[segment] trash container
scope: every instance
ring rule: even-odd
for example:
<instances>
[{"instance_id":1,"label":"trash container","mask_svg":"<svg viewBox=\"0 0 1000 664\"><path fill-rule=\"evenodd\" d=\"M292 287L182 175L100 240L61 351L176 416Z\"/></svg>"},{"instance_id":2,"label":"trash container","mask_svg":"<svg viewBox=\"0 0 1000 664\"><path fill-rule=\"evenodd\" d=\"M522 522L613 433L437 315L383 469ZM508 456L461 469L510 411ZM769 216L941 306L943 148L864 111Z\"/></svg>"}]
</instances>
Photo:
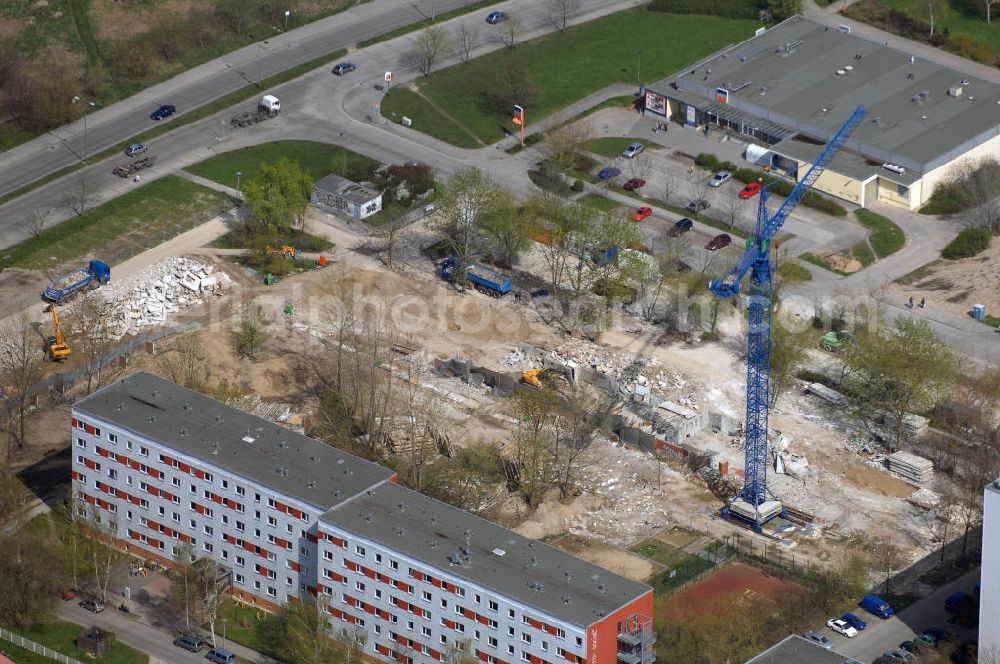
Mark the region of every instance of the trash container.
<instances>
[{"instance_id":1,"label":"trash container","mask_svg":"<svg viewBox=\"0 0 1000 664\"><path fill-rule=\"evenodd\" d=\"M268 272L265 276L264 283L269 286L274 284L273 283L273 277L272 273Z\"/></svg>"},{"instance_id":2,"label":"trash container","mask_svg":"<svg viewBox=\"0 0 1000 664\"><path fill-rule=\"evenodd\" d=\"M973 318L980 321L984 321L986 317L986 312L984 304L975 304L972 310L972 314Z\"/></svg>"},{"instance_id":3,"label":"trash container","mask_svg":"<svg viewBox=\"0 0 1000 664\"><path fill-rule=\"evenodd\" d=\"M326 264L326 259L325 254L321 254L319 257L319 266L323 268Z\"/></svg>"}]
</instances>

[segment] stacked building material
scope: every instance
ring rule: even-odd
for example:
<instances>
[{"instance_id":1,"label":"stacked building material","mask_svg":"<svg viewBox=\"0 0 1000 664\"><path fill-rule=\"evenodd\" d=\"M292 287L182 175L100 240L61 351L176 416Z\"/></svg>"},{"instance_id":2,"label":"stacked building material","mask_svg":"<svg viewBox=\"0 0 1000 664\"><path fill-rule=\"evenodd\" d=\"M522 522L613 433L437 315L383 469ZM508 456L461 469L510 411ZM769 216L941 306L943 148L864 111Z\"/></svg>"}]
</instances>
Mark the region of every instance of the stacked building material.
<instances>
[{"instance_id":1,"label":"stacked building material","mask_svg":"<svg viewBox=\"0 0 1000 664\"><path fill-rule=\"evenodd\" d=\"M888 469L904 478L916 483L924 483L931 479L933 472L933 466L932 461L908 452L899 451L887 457Z\"/></svg>"}]
</instances>

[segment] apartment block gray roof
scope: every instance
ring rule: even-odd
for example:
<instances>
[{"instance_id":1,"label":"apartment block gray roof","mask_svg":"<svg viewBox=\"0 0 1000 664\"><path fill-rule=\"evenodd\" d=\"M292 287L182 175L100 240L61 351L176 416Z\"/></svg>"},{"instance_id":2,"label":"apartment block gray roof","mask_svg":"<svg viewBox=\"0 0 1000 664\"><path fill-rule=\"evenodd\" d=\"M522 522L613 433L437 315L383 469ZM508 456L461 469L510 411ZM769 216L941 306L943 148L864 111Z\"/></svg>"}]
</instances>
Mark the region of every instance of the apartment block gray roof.
<instances>
[{"instance_id":1,"label":"apartment block gray roof","mask_svg":"<svg viewBox=\"0 0 1000 664\"><path fill-rule=\"evenodd\" d=\"M449 574L573 625L587 627L652 590L649 586L625 578L541 542L524 537L465 511L397 485L385 484L322 515L321 522L394 550L430 567L446 570Z\"/></svg>"},{"instance_id":2,"label":"apartment block gray roof","mask_svg":"<svg viewBox=\"0 0 1000 664\"><path fill-rule=\"evenodd\" d=\"M889 46L849 34L798 15L750 39L717 52L681 74L649 86L669 97L671 88L701 101L698 106L716 108L721 113L743 114L827 142L860 103L865 105L869 115L845 146L871 160L875 169L888 162L923 173L963 156L967 151L1000 133L1000 86L925 60ZM717 103L716 89L728 89L728 104Z\"/></svg>"},{"instance_id":3,"label":"apartment block gray roof","mask_svg":"<svg viewBox=\"0 0 1000 664\"><path fill-rule=\"evenodd\" d=\"M744 664L861 664L857 660L824 648L798 635L793 634L765 651L749 660Z\"/></svg>"},{"instance_id":4,"label":"apartment block gray roof","mask_svg":"<svg viewBox=\"0 0 1000 664\"><path fill-rule=\"evenodd\" d=\"M379 196L379 192L369 187L334 174L330 174L314 182L314 188L340 197L356 205L362 205L371 201Z\"/></svg>"},{"instance_id":5,"label":"apartment block gray roof","mask_svg":"<svg viewBox=\"0 0 1000 664\"><path fill-rule=\"evenodd\" d=\"M160 442L188 456L269 488L321 510L327 510L391 478L393 471L224 404L206 396L146 372L138 372L109 385L76 403L74 407L79 414L97 417L154 442Z\"/></svg>"}]
</instances>

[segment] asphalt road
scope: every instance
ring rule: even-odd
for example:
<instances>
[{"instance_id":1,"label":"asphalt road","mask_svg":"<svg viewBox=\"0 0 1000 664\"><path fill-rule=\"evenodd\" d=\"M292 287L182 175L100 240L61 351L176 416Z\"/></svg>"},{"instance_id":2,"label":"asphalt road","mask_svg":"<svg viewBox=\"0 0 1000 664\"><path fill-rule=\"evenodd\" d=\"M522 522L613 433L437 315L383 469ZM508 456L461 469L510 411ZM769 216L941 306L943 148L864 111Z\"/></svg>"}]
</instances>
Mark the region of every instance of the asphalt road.
<instances>
[{"instance_id":1,"label":"asphalt road","mask_svg":"<svg viewBox=\"0 0 1000 664\"><path fill-rule=\"evenodd\" d=\"M957 591L971 592L978 581L980 571L976 569L946 584L931 594L909 606L891 618L883 620L858 608L854 613L868 623L868 627L851 640L825 627L819 631L832 640L837 651L867 664L887 651L898 648L900 643L922 633L928 627L941 627L963 638L974 636L975 631L947 624L948 615L944 609L944 600Z\"/></svg>"},{"instance_id":2,"label":"asphalt road","mask_svg":"<svg viewBox=\"0 0 1000 664\"><path fill-rule=\"evenodd\" d=\"M177 107L178 113L169 122L189 111L252 83L321 56L429 17L432 3L437 15L472 3L476 0L374 0L341 13L288 32L265 36L261 41L228 54L145 90L125 100L88 114L86 125L83 120L58 128L35 140L0 154L0 195L6 194L82 159L84 155L84 130L86 126L86 151L90 156L151 128L156 124L148 115L160 105L169 102Z\"/></svg>"}]
</instances>

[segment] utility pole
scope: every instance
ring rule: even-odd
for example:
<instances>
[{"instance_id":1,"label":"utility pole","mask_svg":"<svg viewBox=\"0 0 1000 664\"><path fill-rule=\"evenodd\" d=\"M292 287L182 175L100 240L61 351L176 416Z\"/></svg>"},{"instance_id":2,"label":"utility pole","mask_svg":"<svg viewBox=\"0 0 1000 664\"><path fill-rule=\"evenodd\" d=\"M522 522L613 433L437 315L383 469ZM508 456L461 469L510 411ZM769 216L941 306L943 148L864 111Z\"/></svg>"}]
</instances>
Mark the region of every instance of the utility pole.
<instances>
[{"instance_id":1,"label":"utility pole","mask_svg":"<svg viewBox=\"0 0 1000 664\"><path fill-rule=\"evenodd\" d=\"M82 161L86 162L88 155L87 130L87 121L90 109L95 108L99 105L93 101L87 101L84 110L83 121L84 125L83 142L83 152ZM74 104L82 102L82 99L78 96L74 96L71 101Z\"/></svg>"},{"instance_id":2,"label":"utility pole","mask_svg":"<svg viewBox=\"0 0 1000 664\"><path fill-rule=\"evenodd\" d=\"M637 84L640 88L642 86L641 79L641 62L642 48L636 50L635 54L637 58Z\"/></svg>"}]
</instances>

